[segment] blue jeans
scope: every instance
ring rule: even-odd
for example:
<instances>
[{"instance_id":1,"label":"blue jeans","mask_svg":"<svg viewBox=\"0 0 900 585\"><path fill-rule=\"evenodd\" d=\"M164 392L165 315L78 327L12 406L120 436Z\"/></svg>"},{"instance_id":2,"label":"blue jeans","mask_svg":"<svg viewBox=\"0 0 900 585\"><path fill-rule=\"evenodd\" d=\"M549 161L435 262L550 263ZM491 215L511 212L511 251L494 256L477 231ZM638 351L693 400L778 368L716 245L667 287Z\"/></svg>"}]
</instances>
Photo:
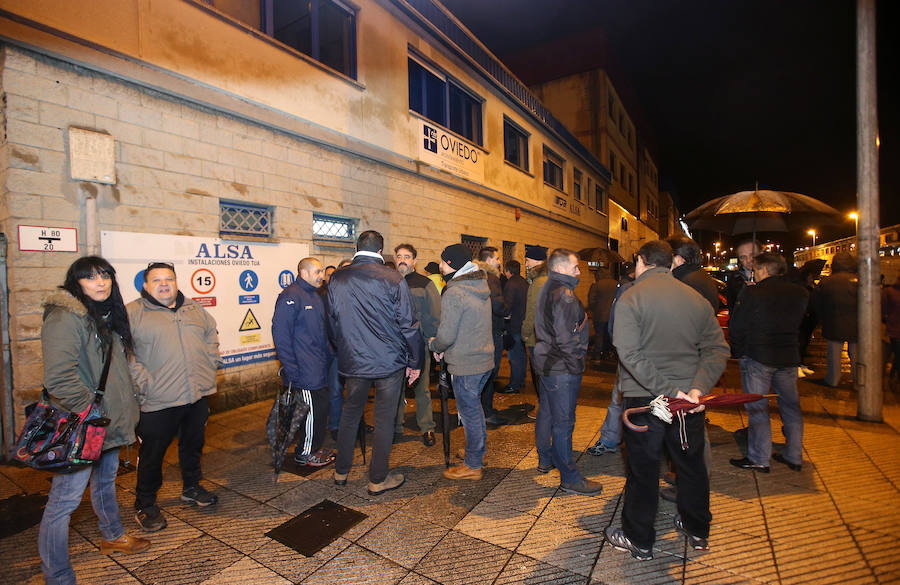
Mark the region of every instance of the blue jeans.
<instances>
[{"instance_id":1,"label":"blue jeans","mask_svg":"<svg viewBox=\"0 0 900 585\"><path fill-rule=\"evenodd\" d=\"M622 398L619 390L618 377L613 389L611 400L603 423L601 429L599 443L611 449L617 448L622 441Z\"/></svg>"},{"instance_id":2,"label":"blue jeans","mask_svg":"<svg viewBox=\"0 0 900 585\"><path fill-rule=\"evenodd\" d=\"M802 446L803 424L797 386L798 370L797 366L778 368L764 365L744 355L740 360L740 367L743 391L747 393L768 394L770 386L778 396L777 400L786 439L786 447L782 455L789 463L802 464ZM771 427L769 415L769 401L765 399L745 404L749 422L748 457L753 464L768 466L772 450Z\"/></svg>"},{"instance_id":3,"label":"blue jeans","mask_svg":"<svg viewBox=\"0 0 900 585\"><path fill-rule=\"evenodd\" d=\"M338 373L337 356L335 355L329 368L328 378L329 396L329 411L327 427L330 430L337 430L339 426L343 404L343 384Z\"/></svg>"},{"instance_id":4,"label":"blue jeans","mask_svg":"<svg viewBox=\"0 0 900 585\"><path fill-rule=\"evenodd\" d=\"M84 491L90 481L92 506L98 518L99 529L103 538L108 541L121 538L125 533L120 516L115 483L119 464L118 447L103 453L99 461L72 473L54 475L47 503L41 521L38 540L41 565L47 584L58 585L76 584L76 577L69 559L68 545L70 516L81 503Z\"/></svg>"},{"instance_id":5,"label":"blue jeans","mask_svg":"<svg viewBox=\"0 0 900 585\"><path fill-rule=\"evenodd\" d=\"M510 379L509 386L515 389L519 389L523 388L525 384L526 368L526 355L521 333L517 334L510 334L514 341L513 347L506 351L510 366Z\"/></svg>"},{"instance_id":6,"label":"blue jeans","mask_svg":"<svg viewBox=\"0 0 900 585\"><path fill-rule=\"evenodd\" d=\"M572 457L572 435L575 424L575 414L577 398L580 389L582 374L554 374L539 377L541 389L539 400L538 423L542 416L549 416L551 431L549 437L539 437L536 431L536 444L540 465L544 466L549 459L559 471L561 482L569 484L580 482L583 478Z\"/></svg>"},{"instance_id":7,"label":"blue jeans","mask_svg":"<svg viewBox=\"0 0 900 585\"><path fill-rule=\"evenodd\" d=\"M483 458L486 448L486 427L483 410L480 401L480 395L486 381L490 379L491 371L480 374L462 376L452 375L452 382L457 408L464 430L466 441L464 465L472 469L480 469L483 465Z\"/></svg>"}]
</instances>

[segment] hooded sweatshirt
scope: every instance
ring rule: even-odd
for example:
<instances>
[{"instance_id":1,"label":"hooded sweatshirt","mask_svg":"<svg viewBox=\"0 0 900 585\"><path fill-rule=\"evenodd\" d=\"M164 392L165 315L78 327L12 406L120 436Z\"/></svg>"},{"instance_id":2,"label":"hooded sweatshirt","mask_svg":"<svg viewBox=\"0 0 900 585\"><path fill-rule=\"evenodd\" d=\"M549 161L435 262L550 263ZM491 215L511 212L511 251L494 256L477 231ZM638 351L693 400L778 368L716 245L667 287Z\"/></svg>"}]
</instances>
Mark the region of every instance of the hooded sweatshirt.
<instances>
[{"instance_id":1,"label":"hooded sweatshirt","mask_svg":"<svg viewBox=\"0 0 900 585\"><path fill-rule=\"evenodd\" d=\"M462 376L480 374L492 370L494 366L490 298L491 292L488 286L485 272L472 262L467 262L447 283L441 299L441 318L436 337L430 341L430 349L443 354L450 374Z\"/></svg>"}]
</instances>

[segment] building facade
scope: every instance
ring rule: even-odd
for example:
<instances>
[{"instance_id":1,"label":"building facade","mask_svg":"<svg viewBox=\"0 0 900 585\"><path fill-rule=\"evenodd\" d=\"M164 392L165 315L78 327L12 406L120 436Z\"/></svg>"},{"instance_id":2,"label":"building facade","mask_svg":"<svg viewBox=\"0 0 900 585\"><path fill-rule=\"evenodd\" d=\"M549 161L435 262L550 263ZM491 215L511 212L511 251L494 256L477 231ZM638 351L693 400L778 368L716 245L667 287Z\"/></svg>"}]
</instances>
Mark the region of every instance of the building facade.
<instances>
[{"instance_id":1,"label":"building facade","mask_svg":"<svg viewBox=\"0 0 900 585\"><path fill-rule=\"evenodd\" d=\"M4 139L0 149L0 231L6 240L5 273L9 321L2 325L9 342L4 358L3 417L5 441L21 422L22 406L38 396L42 375L40 336L43 299L62 282L66 267L80 255L96 253L113 259L125 297L137 295L140 260L174 260L183 292L204 300L216 315L228 359L220 373L217 409L268 396L275 389L277 366L266 340L273 296L291 281L299 258L311 254L331 265L353 254L355 234L370 228L385 234L387 255L399 242L413 242L424 265L449 244L494 245L508 258L523 259L525 243L581 248L607 245L610 172L498 61L440 5L429 0L321 0L309 4L274 0L96 0L86 3L1 1L0 6L0 77Z\"/></svg>"},{"instance_id":2,"label":"building facade","mask_svg":"<svg viewBox=\"0 0 900 585\"><path fill-rule=\"evenodd\" d=\"M532 90L547 106L597 158L606 164L611 176L609 195L611 201L609 214L610 246L629 260L645 240L657 239L661 221L665 224L669 220L660 218L658 168L648 148L641 142L634 122L605 69L593 69L533 85Z\"/></svg>"}]
</instances>

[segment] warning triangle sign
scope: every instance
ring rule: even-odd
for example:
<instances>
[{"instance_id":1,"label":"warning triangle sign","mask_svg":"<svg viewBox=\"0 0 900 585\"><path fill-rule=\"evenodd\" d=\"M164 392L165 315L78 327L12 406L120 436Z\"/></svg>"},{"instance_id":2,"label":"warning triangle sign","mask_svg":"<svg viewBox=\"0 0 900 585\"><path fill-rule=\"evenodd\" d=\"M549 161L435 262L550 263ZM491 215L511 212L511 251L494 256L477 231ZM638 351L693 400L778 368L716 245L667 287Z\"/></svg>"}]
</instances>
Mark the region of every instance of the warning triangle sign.
<instances>
[{"instance_id":1,"label":"warning triangle sign","mask_svg":"<svg viewBox=\"0 0 900 585\"><path fill-rule=\"evenodd\" d=\"M238 331L244 331L261 329L261 328L256 318L251 309L248 309L244 317L241 325Z\"/></svg>"}]
</instances>

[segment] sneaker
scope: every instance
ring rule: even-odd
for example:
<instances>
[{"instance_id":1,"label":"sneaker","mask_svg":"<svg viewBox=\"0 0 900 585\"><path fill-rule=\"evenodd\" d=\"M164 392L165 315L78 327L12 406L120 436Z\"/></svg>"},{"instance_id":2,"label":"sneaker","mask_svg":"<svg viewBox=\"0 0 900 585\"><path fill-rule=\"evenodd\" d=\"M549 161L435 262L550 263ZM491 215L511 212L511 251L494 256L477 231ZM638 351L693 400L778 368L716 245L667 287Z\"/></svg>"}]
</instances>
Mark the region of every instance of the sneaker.
<instances>
[{"instance_id":1,"label":"sneaker","mask_svg":"<svg viewBox=\"0 0 900 585\"><path fill-rule=\"evenodd\" d=\"M158 506L154 505L150 505L140 509L136 510L135 519L144 532L156 532L166 528L167 522Z\"/></svg>"},{"instance_id":2,"label":"sneaker","mask_svg":"<svg viewBox=\"0 0 900 585\"><path fill-rule=\"evenodd\" d=\"M634 558L641 561L652 560L653 556L652 549L642 549L633 544L627 536L625 536L621 528L615 529L611 527L607 527L604 532L606 540L612 546L618 550L631 553Z\"/></svg>"},{"instance_id":3,"label":"sneaker","mask_svg":"<svg viewBox=\"0 0 900 585\"><path fill-rule=\"evenodd\" d=\"M383 493L401 487L405 481L405 476L401 473L397 471L390 471L384 481L377 483L370 482L368 486L368 491L369 495L379 495Z\"/></svg>"},{"instance_id":4,"label":"sneaker","mask_svg":"<svg viewBox=\"0 0 900 585\"><path fill-rule=\"evenodd\" d=\"M805 365L801 364L800 369L804 375L809 376L813 375L815 373L812 369Z\"/></svg>"},{"instance_id":5,"label":"sneaker","mask_svg":"<svg viewBox=\"0 0 900 585\"><path fill-rule=\"evenodd\" d=\"M587 496L591 496L600 494L602 490L602 485L598 482L587 479L583 479L576 483L560 483L560 489L564 492Z\"/></svg>"},{"instance_id":6,"label":"sneaker","mask_svg":"<svg viewBox=\"0 0 900 585\"><path fill-rule=\"evenodd\" d=\"M180 499L185 502L191 503L200 507L206 507L218 503L218 496L210 492L200 485L197 485L184 489L181 495Z\"/></svg>"},{"instance_id":7,"label":"sneaker","mask_svg":"<svg viewBox=\"0 0 900 585\"><path fill-rule=\"evenodd\" d=\"M552 462L545 465L538 464L537 469L538 473L546 474L555 469L555 465Z\"/></svg>"},{"instance_id":8,"label":"sneaker","mask_svg":"<svg viewBox=\"0 0 900 585\"><path fill-rule=\"evenodd\" d=\"M295 453L294 458L294 463L299 466L304 466L308 464L309 454L299 453Z\"/></svg>"},{"instance_id":9,"label":"sneaker","mask_svg":"<svg viewBox=\"0 0 900 585\"><path fill-rule=\"evenodd\" d=\"M308 457L307 465L314 467L322 467L330 464L334 461L336 456L334 451L321 448Z\"/></svg>"},{"instance_id":10,"label":"sneaker","mask_svg":"<svg viewBox=\"0 0 900 585\"><path fill-rule=\"evenodd\" d=\"M507 424L508 421L504 418L497 414L493 414L485 417L485 421L486 425L499 426Z\"/></svg>"},{"instance_id":11,"label":"sneaker","mask_svg":"<svg viewBox=\"0 0 900 585\"><path fill-rule=\"evenodd\" d=\"M682 522L680 515L676 515L674 519L674 525L677 530L686 536L690 545L694 550L703 551L709 550L708 540L707 538L691 535L685 528Z\"/></svg>"},{"instance_id":12,"label":"sneaker","mask_svg":"<svg viewBox=\"0 0 900 585\"><path fill-rule=\"evenodd\" d=\"M618 449L614 446L615 447L608 447L599 441L594 445L587 449L587 453L588 453L594 456L600 456L609 453L616 453Z\"/></svg>"}]
</instances>

